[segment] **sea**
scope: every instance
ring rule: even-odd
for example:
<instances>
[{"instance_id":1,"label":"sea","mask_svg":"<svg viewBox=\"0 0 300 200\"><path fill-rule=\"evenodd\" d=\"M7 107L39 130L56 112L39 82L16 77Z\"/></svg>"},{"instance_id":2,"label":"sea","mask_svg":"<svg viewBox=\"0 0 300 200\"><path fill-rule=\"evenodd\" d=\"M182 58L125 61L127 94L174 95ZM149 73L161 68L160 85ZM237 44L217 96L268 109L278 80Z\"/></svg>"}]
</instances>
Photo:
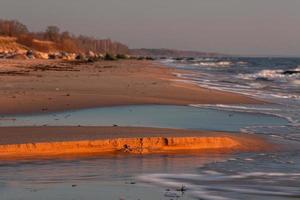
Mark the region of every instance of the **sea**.
<instances>
[{"instance_id":1,"label":"sea","mask_svg":"<svg viewBox=\"0 0 300 200\"><path fill-rule=\"evenodd\" d=\"M154 175L151 177L154 183L160 183L164 182L170 185L184 185L192 191L194 198L200 199L300 199L300 58L281 58L224 57L220 58L209 58L165 59L162 62L170 67L193 73L184 73L184 72L175 75L202 87L244 94L251 97L268 102L268 104L258 105L190 105L197 107L231 111L269 114L287 119L289 123L285 125L257 126L242 127L240 131L250 134L264 135L270 140L276 140L278 145L283 145L282 149L278 151L270 153L246 154L239 154L223 162L211 163L199 166L197 173L187 174L172 174Z\"/></svg>"}]
</instances>

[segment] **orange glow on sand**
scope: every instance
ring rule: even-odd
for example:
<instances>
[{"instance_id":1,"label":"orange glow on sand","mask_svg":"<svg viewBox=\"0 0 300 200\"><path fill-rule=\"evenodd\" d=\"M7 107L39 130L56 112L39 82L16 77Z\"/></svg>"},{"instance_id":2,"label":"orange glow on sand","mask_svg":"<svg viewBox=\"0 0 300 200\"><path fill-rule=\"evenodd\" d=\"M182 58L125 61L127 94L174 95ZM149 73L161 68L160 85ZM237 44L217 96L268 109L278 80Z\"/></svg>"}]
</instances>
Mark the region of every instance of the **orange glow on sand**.
<instances>
[{"instance_id":1,"label":"orange glow on sand","mask_svg":"<svg viewBox=\"0 0 300 200\"><path fill-rule=\"evenodd\" d=\"M213 137L155 137L133 138L120 138L110 139L94 140L74 141L52 142L36 143L18 144L0 145L0 155L2 158L19 157L57 156L61 155L92 154L122 153L137 154L144 154L168 152L177 152L189 150L216 150L223 152L238 150L257 150L264 145L256 145L255 149L253 143L259 144L260 142L250 138L241 140L238 137L217 136Z\"/></svg>"}]
</instances>

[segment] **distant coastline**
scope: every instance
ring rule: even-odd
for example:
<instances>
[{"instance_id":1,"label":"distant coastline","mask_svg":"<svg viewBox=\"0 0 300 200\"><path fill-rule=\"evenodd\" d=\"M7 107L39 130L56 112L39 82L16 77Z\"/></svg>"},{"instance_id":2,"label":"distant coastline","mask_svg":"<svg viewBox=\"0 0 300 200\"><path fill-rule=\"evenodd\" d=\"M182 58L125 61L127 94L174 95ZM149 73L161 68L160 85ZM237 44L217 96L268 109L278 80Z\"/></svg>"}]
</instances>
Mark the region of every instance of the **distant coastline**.
<instances>
[{"instance_id":1,"label":"distant coastline","mask_svg":"<svg viewBox=\"0 0 300 200\"><path fill-rule=\"evenodd\" d=\"M130 49L130 54L132 55L139 56L143 56L162 57L179 57L177 58L183 57L187 58L188 57L221 57L226 56L228 55L213 52L209 52L193 51L185 50L167 49L162 48L160 49L152 49L142 48L140 49Z\"/></svg>"},{"instance_id":2,"label":"distant coastline","mask_svg":"<svg viewBox=\"0 0 300 200\"><path fill-rule=\"evenodd\" d=\"M108 39L100 39L93 37L82 35L76 35L67 31L61 31L59 27L55 26L48 26L44 31L34 32L29 30L26 25L16 20L6 20L0 19L0 58L21 59L31 59L35 58L42 59L53 59L62 58L70 60L83 59L86 57L98 58L102 58L109 54L110 57L144 57L158 58L159 57L212 57L224 56L226 55L212 52L190 51L171 49L130 49L126 44Z\"/></svg>"}]
</instances>

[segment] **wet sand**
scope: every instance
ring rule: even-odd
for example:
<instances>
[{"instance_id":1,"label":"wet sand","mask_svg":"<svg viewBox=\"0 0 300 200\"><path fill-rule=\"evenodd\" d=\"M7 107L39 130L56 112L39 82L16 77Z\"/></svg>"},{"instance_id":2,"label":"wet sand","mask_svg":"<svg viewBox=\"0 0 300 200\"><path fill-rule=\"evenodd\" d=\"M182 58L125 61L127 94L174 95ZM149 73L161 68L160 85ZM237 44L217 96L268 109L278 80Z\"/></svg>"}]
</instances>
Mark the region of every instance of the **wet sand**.
<instances>
[{"instance_id":1,"label":"wet sand","mask_svg":"<svg viewBox=\"0 0 300 200\"><path fill-rule=\"evenodd\" d=\"M55 157L63 155L83 155L117 153L145 154L154 153L173 152L177 153L186 151L195 150L201 151L212 150L225 153L235 151L260 151L270 149L272 146L261 138L244 134L237 134L221 132L184 130L176 129L144 128L126 127L5 127L0 129L0 152L1 158L32 157L46 156Z\"/></svg>"},{"instance_id":2,"label":"wet sand","mask_svg":"<svg viewBox=\"0 0 300 200\"><path fill-rule=\"evenodd\" d=\"M258 104L263 102L242 95L202 88L192 84L181 82L174 74L181 71L168 68L156 62L127 60L119 61L104 61L93 63L86 63L43 60L0 60L0 105L0 115L15 114L27 114L41 112L52 112L73 109L122 105L156 104L177 105L200 104ZM120 152L145 154L146 153L156 153L168 151L176 152L190 150L219 150L224 152L233 151L255 151L269 148L269 144L260 138L248 135L206 131L197 131L169 129L114 127L9 127L0 129L0 157L47 156L54 156L68 154L75 154L116 153Z\"/></svg>"},{"instance_id":3,"label":"wet sand","mask_svg":"<svg viewBox=\"0 0 300 200\"><path fill-rule=\"evenodd\" d=\"M168 104L177 105L200 104L257 104L263 102L242 95L214 90L202 88L189 83L180 82L174 74L181 71L168 68L156 62L128 60L116 61L104 61L93 63L85 63L43 60L0 60L0 79L1 83L0 88L0 114L11 114L62 111L64 110L107 106L126 105L155 104Z\"/></svg>"}]
</instances>

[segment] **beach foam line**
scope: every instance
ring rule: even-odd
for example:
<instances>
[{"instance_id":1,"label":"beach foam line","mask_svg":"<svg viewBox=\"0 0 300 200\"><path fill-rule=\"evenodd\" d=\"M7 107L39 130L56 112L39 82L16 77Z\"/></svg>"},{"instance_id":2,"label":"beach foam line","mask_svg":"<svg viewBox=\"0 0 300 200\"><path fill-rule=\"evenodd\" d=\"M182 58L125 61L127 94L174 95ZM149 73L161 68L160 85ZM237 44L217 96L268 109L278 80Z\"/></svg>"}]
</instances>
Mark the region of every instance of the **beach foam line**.
<instances>
[{"instance_id":1,"label":"beach foam line","mask_svg":"<svg viewBox=\"0 0 300 200\"><path fill-rule=\"evenodd\" d=\"M244 148L242 143L241 143L236 139L225 136L214 136L212 137L157 137L119 138L95 140L73 141L51 142L36 143L16 144L0 145L0 158L19 157L28 157L49 156L55 156L71 154L91 154L119 153L140 154L144 154L176 151L197 150L236 150Z\"/></svg>"}]
</instances>

